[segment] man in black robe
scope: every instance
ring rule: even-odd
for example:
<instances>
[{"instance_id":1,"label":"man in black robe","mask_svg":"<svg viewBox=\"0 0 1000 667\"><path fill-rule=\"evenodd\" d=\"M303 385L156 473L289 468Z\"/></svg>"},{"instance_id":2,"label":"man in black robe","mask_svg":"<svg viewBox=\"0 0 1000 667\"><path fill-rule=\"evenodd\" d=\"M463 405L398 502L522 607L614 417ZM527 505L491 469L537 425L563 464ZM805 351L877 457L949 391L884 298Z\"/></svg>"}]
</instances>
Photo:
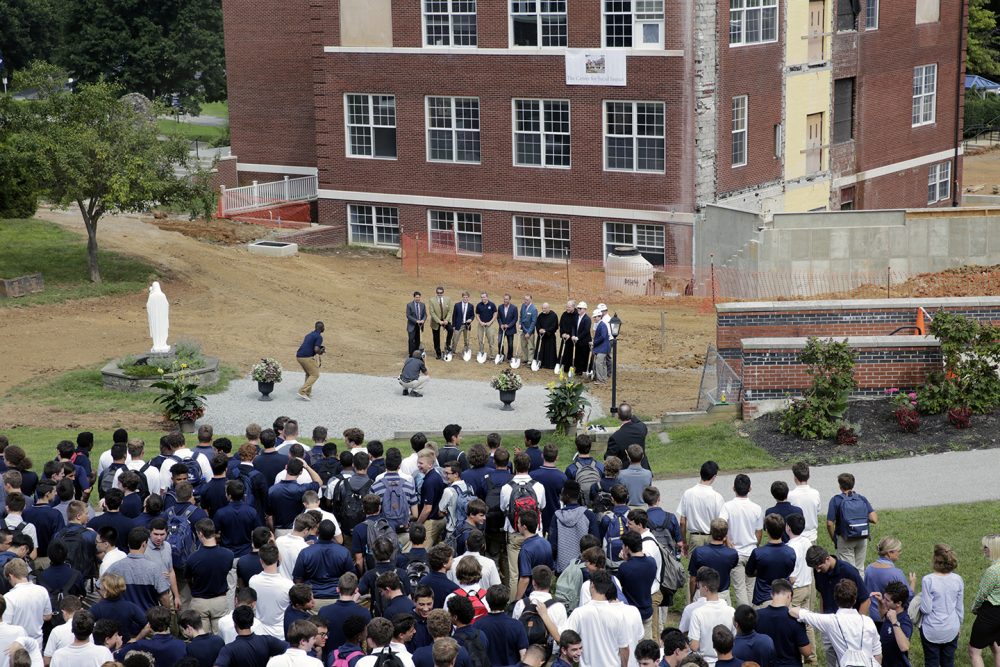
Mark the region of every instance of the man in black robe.
<instances>
[{"instance_id":1,"label":"man in black robe","mask_svg":"<svg viewBox=\"0 0 1000 667\"><path fill-rule=\"evenodd\" d=\"M541 368L553 369L557 362L557 348L556 343L559 324L557 315L551 309L549 303L543 303L535 325L540 339L538 356Z\"/></svg>"},{"instance_id":2,"label":"man in black robe","mask_svg":"<svg viewBox=\"0 0 1000 667\"><path fill-rule=\"evenodd\" d=\"M573 365L578 376L588 371L590 353L590 343L592 339L591 328L591 319L587 312L588 307L585 301L580 301L576 307L576 314L574 318L574 332L570 339L573 344L574 356Z\"/></svg>"},{"instance_id":3,"label":"man in black robe","mask_svg":"<svg viewBox=\"0 0 1000 667\"><path fill-rule=\"evenodd\" d=\"M559 361L564 371L568 372L573 365L574 355L574 345L571 339L574 335L577 317L576 312L576 304L574 300L569 300L566 305L566 309L559 319L559 324L561 359Z\"/></svg>"}]
</instances>

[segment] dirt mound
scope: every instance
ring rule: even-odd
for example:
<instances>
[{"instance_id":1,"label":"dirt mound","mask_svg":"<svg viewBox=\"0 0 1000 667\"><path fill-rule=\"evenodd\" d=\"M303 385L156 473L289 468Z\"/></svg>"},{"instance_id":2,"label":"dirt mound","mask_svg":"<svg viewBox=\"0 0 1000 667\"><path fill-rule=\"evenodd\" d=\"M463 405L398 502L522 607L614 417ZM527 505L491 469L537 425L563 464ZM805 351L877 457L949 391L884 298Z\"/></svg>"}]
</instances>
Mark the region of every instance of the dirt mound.
<instances>
[{"instance_id":1,"label":"dirt mound","mask_svg":"<svg viewBox=\"0 0 1000 667\"><path fill-rule=\"evenodd\" d=\"M245 224L222 219L203 220L201 219L192 221L175 219L144 219L144 222L150 223L163 230L178 232L190 238L228 245L233 245L245 243L269 236L269 230L258 226Z\"/></svg>"}]
</instances>

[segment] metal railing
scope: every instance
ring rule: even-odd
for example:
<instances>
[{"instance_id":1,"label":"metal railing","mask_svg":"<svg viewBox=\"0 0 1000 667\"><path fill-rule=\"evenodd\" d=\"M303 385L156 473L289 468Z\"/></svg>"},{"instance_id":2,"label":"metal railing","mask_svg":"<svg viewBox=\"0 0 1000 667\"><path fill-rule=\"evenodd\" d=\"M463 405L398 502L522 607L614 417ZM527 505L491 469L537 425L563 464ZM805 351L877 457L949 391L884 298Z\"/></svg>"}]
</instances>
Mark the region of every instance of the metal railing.
<instances>
[{"instance_id":1,"label":"metal railing","mask_svg":"<svg viewBox=\"0 0 1000 667\"><path fill-rule=\"evenodd\" d=\"M317 198L318 176L308 176L293 178L285 176L283 180L264 183L254 181L251 185L234 188L221 187L221 194L219 202L219 217L227 217L232 214L267 208L293 202L311 201Z\"/></svg>"}]
</instances>

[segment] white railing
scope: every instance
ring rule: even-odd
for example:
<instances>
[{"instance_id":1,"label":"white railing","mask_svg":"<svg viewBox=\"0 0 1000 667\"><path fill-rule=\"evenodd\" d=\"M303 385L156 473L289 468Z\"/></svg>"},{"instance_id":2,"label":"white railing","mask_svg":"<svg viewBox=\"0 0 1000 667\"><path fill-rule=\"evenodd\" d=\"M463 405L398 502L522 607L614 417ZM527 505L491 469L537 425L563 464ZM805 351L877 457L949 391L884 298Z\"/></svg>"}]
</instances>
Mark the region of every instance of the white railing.
<instances>
[{"instance_id":1,"label":"white railing","mask_svg":"<svg viewBox=\"0 0 1000 667\"><path fill-rule=\"evenodd\" d=\"M283 180L264 183L253 182L252 185L233 188L222 186L219 204L219 215L224 218L232 214L267 208L291 202L313 201L317 198L318 176L308 176L293 178L285 176Z\"/></svg>"}]
</instances>

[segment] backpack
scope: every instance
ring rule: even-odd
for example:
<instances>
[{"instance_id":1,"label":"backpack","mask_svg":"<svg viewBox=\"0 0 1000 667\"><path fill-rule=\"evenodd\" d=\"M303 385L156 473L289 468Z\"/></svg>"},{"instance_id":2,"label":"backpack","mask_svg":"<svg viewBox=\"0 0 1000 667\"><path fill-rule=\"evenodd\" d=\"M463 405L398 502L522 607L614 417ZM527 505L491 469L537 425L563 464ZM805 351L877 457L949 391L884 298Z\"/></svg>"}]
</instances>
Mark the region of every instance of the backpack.
<instances>
[{"instance_id":1,"label":"backpack","mask_svg":"<svg viewBox=\"0 0 1000 667\"><path fill-rule=\"evenodd\" d=\"M349 479L338 485L335 493L340 496L335 504L340 513L341 531L346 535L356 526L365 521L365 514L363 506L363 498L370 490L373 484L372 480L366 477L364 482L360 488L355 488Z\"/></svg>"},{"instance_id":2,"label":"backpack","mask_svg":"<svg viewBox=\"0 0 1000 667\"><path fill-rule=\"evenodd\" d=\"M81 578L80 572L74 569L62 588L57 590L49 590L50 602L53 610L60 609L60 606L63 599Z\"/></svg>"},{"instance_id":3,"label":"backpack","mask_svg":"<svg viewBox=\"0 0 1000 667\"><path fill-rule=\"evenodd\" d=\"M563 604L566 608L567 613L570 613L579 606L579 595L583 580L583 571L587 566L578 559L568 565L566 568L559 576L556 583L556 587L554 598Z\"/></svg>"},{"instance_id":4,"label":"backpack","mask_svg":"<svg viewBox=\"0 0 1000 667\"><path fill-rule=\"evenodd\" d=\"M868 505L865 499L856 493L852 493L844 496L839 508L842 537L849 539L865 538L869 536L869 514Z\"/></svg>"},{"instance_id":5,"label":"backpack","mask_svg":"<svg viewBox=\"0 0 1000 667\"><path fill-rule=\"evenodd\" d=\"M184 570L188 558L198 548L191 525L190 518L197 508L192 504L181 513L177 513L175 505L169 508L164 515L167 521L167 541L171 546L172 558L175 569Z\"/></svg>"},{"instance_id":6,"label":"backpack","mask_svg":"<svg viewBox=\"0 0 1000 667\"><path fill-rule=\"evenodd\" d=\"M456 493L455 512L455 530L456 534L463 524L467 523L468 513L468 504L475 496L467 482L462 482L451 487Z\"/></svg>"},{"instance_id":7,"label":"backpack","mask_svg":"<svg viewBox=\"0 0 1000 667\"><path fill-rule=\"evenodd\" d=\"M405 572L410 585L410 590L415 590L421 580L430 573L429 566L426 561L416 557L409 557L405 568Z\"/></svg>"},{"instance_id":8,"label":"backpack","mask_svg":"<svg viewBox=\"0 0 1000 667\"><path fill-rule=\"evenodd\" d=\"M468 653L471 661L472 667L491 667L492 663L480 636L480 632L470 626L465 626L462 630L468 629L466 633L460 634L460 630L455 630L453 637Z\"/></svg>"},{"instance_id":9,"label":"backpack","mask_svg":"<svg viewBox=\"0 0 1000 667\"><path fill-rule=\"evenodd\" d=\"M628 531L626 515L612 511L605 514L609 521L608 527L604 539L604 548L608 563L608 569L616 569L621 562L620 554L623 546L621 538Z\"/></svg>"},{"instance_id":10,"label":"backpack","mask_svg":"<svg viewBox=\"0 0 1000 667\"><path fill-rule=\"evenodd\" d=\"M516 529L520 516L529 513L534 513L540 519L538 501L534 487L534 481L526 482L516 482L512 481L507 484L512 488L505 512L505 516L509 521L512 528Z\"/></svg>"},{"instance_id":11,"label":"backpack","mask_svg":"<svg viewBox=\"0 0 1000 667\"><path fill-rule=\"evenodd\" d=\"M673 596L676 591L681 590L687 579L687 575L682 565L677 559L672 550L667 550L653 537L644 537L642 543L651 543L659 549L662 564L658 581L660 592L663 598L660 606L670 606L673 601Z\"/></svg>"},{"instance_id":12,"label":"backpack","mask_svg":"<svg viewBox=\"0 0 1000 667\"><path fill-rule=\"evenodd\" d=\"M251 477L253 471L262 474L255 470L247 472L240 466L237 467L229 470L227 477L232 480L237 480L242 482L244 487L244 502L255 509L259 509L253 490L253 481Z\"/></svg>"},{"instance_id":13,"label":"backpack","mask_svg":"<svg viewBox=\"0 0 1000 667\"><path fill-rule=\"evenodd\" d=\"M67 557L66 562L83 575L84 579L89 579L95 575L94 559L88 555L87 545L83 535L87 528L78 525L78 530L70 526L55 540L60 542L67 548Z\"/></svg>"},{"instance_id":14,"label":"backpack","mask_svg":"<svg viewBox=\"0 0 1000 667\"><path fill-rule=\"evenodd\" d=\"M606 514L611 512L615 504L613 498L608 490L606 490L601 487L595 496L592 509L596 514Z\"/></svg>"},{"instance_id":15,"label":"backpack","mask_svg":"<svg viewBox=\"0 0 1000 667\"><path fill-rule=\"evenodd\" d=\"M335 457L324 457L316 460L311 466L320 477L322 481L321 486L325 486L334 475L341 471L339 460Z\"/></svg>"},{"instance_id":16,"label":"backpack","mask_svg":"<svg viewBox=\"0 0 1000 667\"><path fill-rule=\"evenodd\" d=\"M526 631L529 645L536 644L546 649L546 660L550 657L552 649L552 644L549 640L548 632L544 624L537 611L537 603L532 602L525 598L522 613L519 619ZM547 609L558 602L555 599L546 600L544 604Z\"/></svg>"},{"instance_id":17,"label":"backpack","mask_svg":"<svg viewBox=\"0 0 1000 667\"><path fill-rule=\"evenodd\" d=\"M677 545L671 532L669 527L671 523L671 514L664 511L664 520L662 524L658 525L654 523L652 517L648 517L648 527L659 545L665 550L673 554L677 554Z\"/></svg>"},{"instance_id":18,"label":"backpack","mask_svg":"<svg viewBox=\"0 0 1000 667\"><path fill-rule=\"evenodd\" d=\"M504 529L504 521L505 515L503 510L500 506L502 485L495 484L490 476L486 477L487 492L485 498L487 509L485 525L485 532L493 534L502 533Z\"/></svg>"},{"instance_id":19,"label":"backpack","mask_svg":"<svg viewBox=\"0 0 1000 667\"><path fill-rule=\"evenodd\" d=\"M106 494L112 487L116 472L120 470L124 471L128 470L126 464L122 463L112 463L100 476L98 482L98 493L100 498L104 498Z\"/></svg>"},{"instance_id":20,"label":"backpack","mask_svg":"<svg viewBox=\"0 0 1000 667\"><path fill-rule=\"evenodd\" d=\"M461 587L454 592L456 596L468 598L472 604L474 611L473 623L489 613L484 601L487 591L481 588L472 594Z\"/></svg>"},{"instance_id":21,"label":"backpack","mask_svg":"<svg viewBox=\"0 0 1000 667\"><path fill-rule=\"evenodd\" d=\"M147 462L138 470L139 480L139 485L137 491L144 502L150 494L149 483L146 471L152 466L152 462Z\"/></svg>"},{"instance_id":22,"label":"backpack","mask_svg":"<svg viewBox=\"0 0 1000 667\"><path fill-rule=\"evenodd\" d=\"M602 476L595 459L591 458L586 462L576 459L577 469L575 479L580 485L581 493L581 504L588 504L590 490L594 484L597 484Z\"/></svg>"},{"instance_id":23,"label":"backpack","mask_svg":"<svg viewBox=\"0 0 1000 667\"><path fill-rule=\"evenodd\" d=\"M397 533L392 527L387 519L383 517L372 518L364 521L367 527L367 534L366 559L369 568L374 567L375 562L372 554L375 541L383 537L388 539L392 542L394 549L389 562L394 563L400 551L399 543Z\"/></svg>"},{"instance_id":24,"label":"backpack","mask_svg":"<svg viewBox=\"0 0 1000 667\"><path fill-rule=\"evenodd\" d=\"M390 650L384 650L383 652L378 654L374 663L374 667L404 667L404 664L398 656Z\"/></svg>"},{"instance_id":25,"label":"backpack","mask_svg":"<svg viewBox=\"0 0 1000 667\"><path fill-rule=\"evenodd\" d=\"M406 497L404 479L397 475L383 477L382 481L385 487L381 495L382 503L382 513L394 530L405 529L409 526L411 509Z\"/></svg>"},{"instance_id":26,"label":"backpack","mask_svg":"<svg viewBox=\"0 0 1000 667\"><path fill-rule=\"evenodd\" d=\"M331 664L332 667L350 667L353 659L360 658L366 654L362 651L357 650L342 656L339 653L339 649L333 651L333 660Z\"/></svg>"},{"instance_id":27,"label":"backpack","mask_svg":"<svg viewBox=\"0 0 1000 667\"><path fill-rule=\"evenodd\" d=\"M205 481L203 471L200 464L197 459L197 455L192 454L189 458L183 459L175 455L171 455L167 458L179 463L183 463L187 469L188 475L188 481L192 486L195 491L199 490Z\"/></svg>"},{"instance_id":28,"label":"backpack","mask_svg":"<svg viewBox=\"0 0 1000 667\"><path fill-rule=\"evenodd\" d=\"M586 516L587 510L583 505L570 508L563 508L556 511L549 529L557 532L557 540L554 566L555 573L560 573L566 569L574 559L579 558L580 554L579 544L582 537L589 533L589 522Z\"/></svg>"}]
</instances>

